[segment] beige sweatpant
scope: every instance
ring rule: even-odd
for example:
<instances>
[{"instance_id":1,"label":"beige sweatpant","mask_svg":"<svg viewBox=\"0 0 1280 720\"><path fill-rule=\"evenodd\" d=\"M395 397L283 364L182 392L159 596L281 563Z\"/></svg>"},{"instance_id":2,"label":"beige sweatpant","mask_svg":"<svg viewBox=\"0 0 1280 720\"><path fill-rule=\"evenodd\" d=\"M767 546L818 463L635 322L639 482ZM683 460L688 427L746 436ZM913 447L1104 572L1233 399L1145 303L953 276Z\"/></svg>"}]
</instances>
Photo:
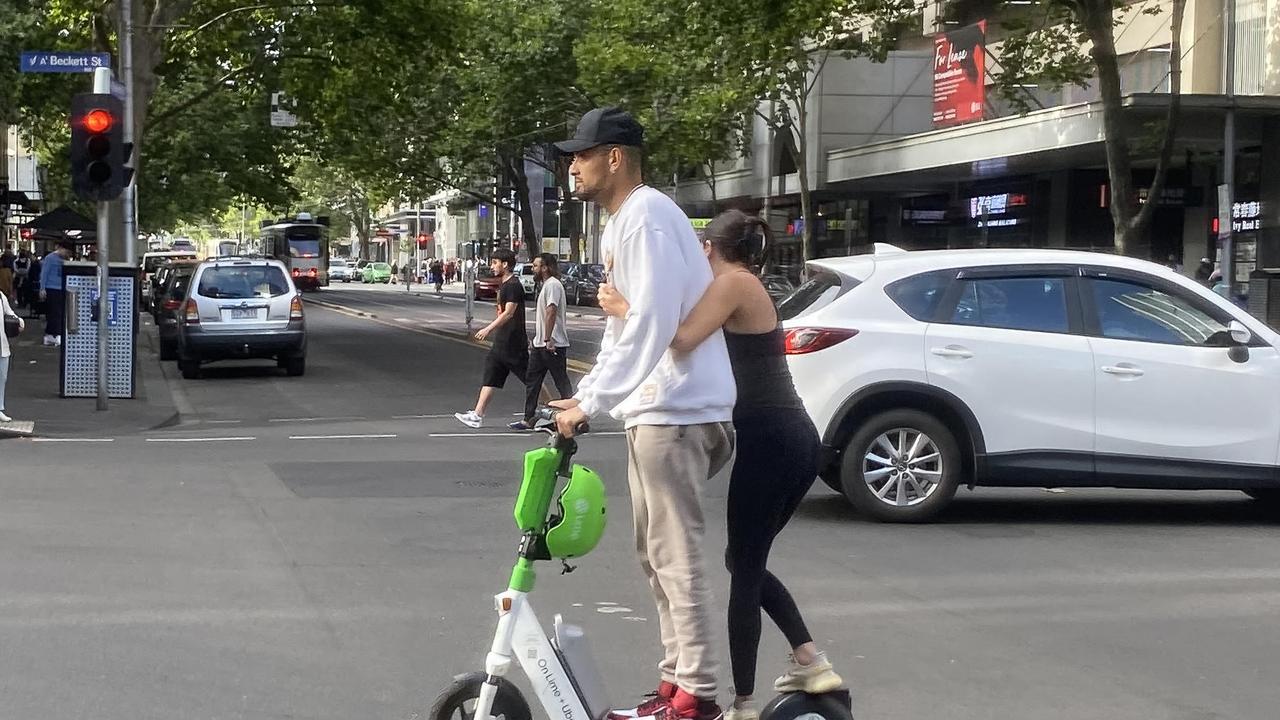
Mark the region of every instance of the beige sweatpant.
<instances>
[{"instance_id":1,"label":"beige sweatpant","mask_svg":"<svg viewBox=\"0 0 1280 720\"><path fill-rule=\"evenodd\" d=\"M730 422L680 426L640 425L627 430L630 490L632 499L636 547L641 564L656 601L664 657L659 667L663 679L698 697L714 698L717 691L717 656L712 646L713 626L713 600L706 574L702 545L705 527L701 490L705 482L721 470L732 456L734 437Z\"/></svg>"}]
</instances>

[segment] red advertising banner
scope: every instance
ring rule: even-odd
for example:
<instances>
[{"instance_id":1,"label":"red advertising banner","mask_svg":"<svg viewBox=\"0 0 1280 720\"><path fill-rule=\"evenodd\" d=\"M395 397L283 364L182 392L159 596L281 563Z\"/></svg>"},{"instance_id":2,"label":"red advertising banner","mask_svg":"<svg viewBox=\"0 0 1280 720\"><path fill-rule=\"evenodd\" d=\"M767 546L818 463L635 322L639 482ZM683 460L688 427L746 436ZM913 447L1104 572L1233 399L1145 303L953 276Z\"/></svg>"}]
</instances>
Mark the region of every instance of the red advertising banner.
<instances>
[{"instance_id":1,"label":"red advertising banner","mask_svg":"<svg viewBox=\"0 0 1280 720\"><path fill-rule=\"evenodd\" d=\"M933 83L933 127L945 127L982 120L984 116L985 82L985 34L986 20L976 24L934 36L935 48Z\"/></svg>"}]
</instances>

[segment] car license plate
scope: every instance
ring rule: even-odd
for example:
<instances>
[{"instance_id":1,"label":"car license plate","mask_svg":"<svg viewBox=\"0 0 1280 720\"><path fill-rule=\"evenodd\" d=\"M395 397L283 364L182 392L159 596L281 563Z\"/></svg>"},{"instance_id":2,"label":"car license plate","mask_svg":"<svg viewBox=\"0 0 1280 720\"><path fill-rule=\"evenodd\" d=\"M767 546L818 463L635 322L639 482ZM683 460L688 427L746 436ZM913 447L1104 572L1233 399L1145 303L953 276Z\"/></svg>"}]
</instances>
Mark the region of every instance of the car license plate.
<instances>
[{"instance_id":1,"label":"car license plate","mask_svg":"<svg viewBox=\"0 0 1280 720\"><path fill-rule=\"evenodd\" d=\"M230 319L235 320L241 320L248 319L250 320L257 319L258 313L256 308L232 308L230 311Z\"/></svg>"}]
</instances>

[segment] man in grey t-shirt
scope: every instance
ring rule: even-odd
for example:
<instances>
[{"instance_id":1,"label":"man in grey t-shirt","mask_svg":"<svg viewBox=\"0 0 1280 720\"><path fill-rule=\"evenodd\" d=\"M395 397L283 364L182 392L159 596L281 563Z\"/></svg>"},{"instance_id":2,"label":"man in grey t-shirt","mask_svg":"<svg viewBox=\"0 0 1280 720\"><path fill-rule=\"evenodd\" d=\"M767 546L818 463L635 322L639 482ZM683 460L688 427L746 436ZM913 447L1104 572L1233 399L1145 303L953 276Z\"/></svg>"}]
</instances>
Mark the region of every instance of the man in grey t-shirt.
<instances>
[{"instance_id":1,"label":"man in grey t-shirt","mask_svg":"<svg viewBox=\"0 0 1280 720\"><path fill-rule=\"evenodd\" d=\"M558 275L558 261L555 255L544 253L535 258L532 263L535 279L542 286L537 298L535 317L535 335L532 341L526 379L525 419L508 425L513 430L532 430L540 393L546 374L550 372L561 399L572 397L573 389L567 373L567 355L569 344L565 314L566 294Z\"/></svg>"}]
</instances>

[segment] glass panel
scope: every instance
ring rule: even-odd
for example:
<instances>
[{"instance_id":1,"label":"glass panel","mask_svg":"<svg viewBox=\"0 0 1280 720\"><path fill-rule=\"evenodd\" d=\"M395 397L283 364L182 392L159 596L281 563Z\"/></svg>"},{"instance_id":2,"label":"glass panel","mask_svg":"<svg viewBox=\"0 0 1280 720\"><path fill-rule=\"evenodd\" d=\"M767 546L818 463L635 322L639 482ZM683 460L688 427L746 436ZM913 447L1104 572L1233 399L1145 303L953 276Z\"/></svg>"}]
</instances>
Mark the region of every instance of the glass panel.
<instances>
[{"instance_id":1,"label":"glass panel","mask_svg":"<svg viewBox=\"0 0 1280 720\"><path fill-rule=\"evenodd\" d=\"M1005 278L970 280L962 281L965 286L952 318L954 324L1043 332L1067 332L1069 327L1063 278Z\"/></svg>"},{"instance_id":2,"label":"glass panel","mask_svg":"<svg viewBox=\"0 0 1280 720\"><path fill-rule=\"evenodd\" d=\"M289 292L289 284L284 274L278 267L268 266L253 266L249 267L220 267L207 269L201 276L199 287L199 294L204 297L220 299L241 299L271 297L283 295Z\"/></svg>"},{"instance_id":3,"label":"glass panel","mask_svg":"<svg viewBox=\"0 0 1280 720\"><path fill-rule=\"evenodd\" d=\"M1103 337L1169 344L1204 346L1220 345L1228 339L1227 318L1213 316L1186 299L1131 282L1108 279L1093 279L1092 284L1100 331Z\"/></svg>"}]
</instances>

